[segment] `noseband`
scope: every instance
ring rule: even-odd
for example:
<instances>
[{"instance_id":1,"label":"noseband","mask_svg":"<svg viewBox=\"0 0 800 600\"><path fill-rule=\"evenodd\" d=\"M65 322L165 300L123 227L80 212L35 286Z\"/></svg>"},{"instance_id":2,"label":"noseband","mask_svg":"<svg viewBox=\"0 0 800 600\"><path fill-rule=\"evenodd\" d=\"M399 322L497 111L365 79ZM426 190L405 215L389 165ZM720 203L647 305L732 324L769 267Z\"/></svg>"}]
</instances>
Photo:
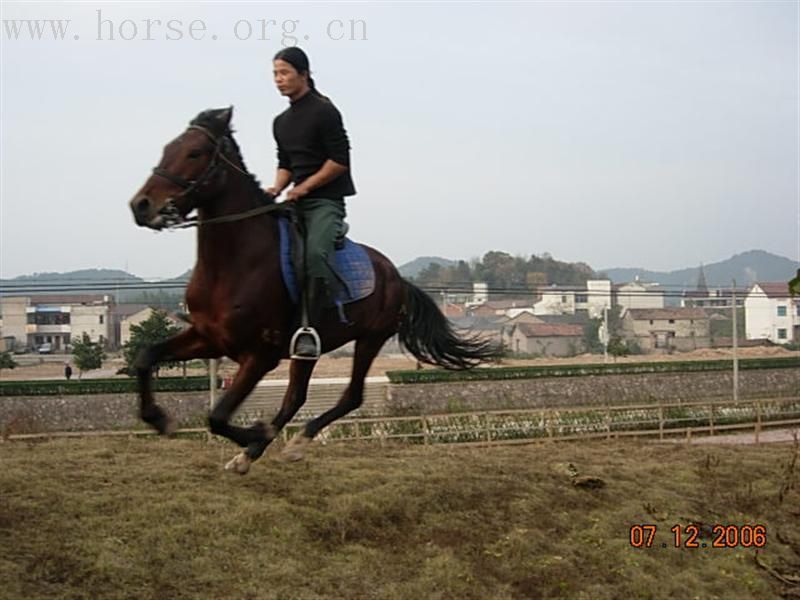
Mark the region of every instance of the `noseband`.
<instances>
[{"instance_id":1,"label":"noseband","mask_svg":"<svg viewBox=\"0 0 800 600\"><path fill-rule=\"evenodd\" d=\"M211 141L214 145L215 149L211 160L204 171L195 179L187 179L171 173L165 169L158 167L153 168L153 174L161 177L182 188L182 191L176 196L168 201L169 205L174 199L186 197L207 184L215 175L220 164L219 159L222 154L222 148L224 144L225 136L221 136L222 143L208 130L202 127L195 125L190 125L187 130L198 130L205 134Z\"/></svg>"}]
</instances>

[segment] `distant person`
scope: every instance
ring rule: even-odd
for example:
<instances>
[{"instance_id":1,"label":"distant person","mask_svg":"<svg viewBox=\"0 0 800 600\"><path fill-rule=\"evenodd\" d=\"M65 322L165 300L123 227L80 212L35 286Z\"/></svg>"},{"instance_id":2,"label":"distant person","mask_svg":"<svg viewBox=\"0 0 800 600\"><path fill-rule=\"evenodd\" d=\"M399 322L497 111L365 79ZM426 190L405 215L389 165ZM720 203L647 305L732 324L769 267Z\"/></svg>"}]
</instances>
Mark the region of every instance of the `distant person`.
<instances>
[{"instance_id":1,"label":"distant person","mask_svg":"<svg viewBox=\"0 0 800 600\"><path fill-rule=\"evenodd\" d=\"M344 232L345 198L356 193L350 171L349 140L339 111L329 98L318 91L311 74L308 56L298 47L288 47L278 52L273 59L274 82L280 94L289 99L289 107L273 120L273 134L277 144L278 164L274 184L265 191L276 197L293 182L293 187L287 192L286 200L296 205L305 235L303 302L306 309L306 321L293 337L294 347L290 349L292 358L316 360L320 356L321 345L317 331L321 310L331 298L337 280L331 264L334 259L335 239Z\"/></svg>"},{"instance_id":2,"label":"distant person","mask_svg":"<svg viewBox=\"0 0 800 600\"><path fill-rule=\"evenodd\" d=\"M64 372L64 376L68 382L71 378L73 372L71 367L69 363L65 363Z\"/></svg>"}]
</instances>

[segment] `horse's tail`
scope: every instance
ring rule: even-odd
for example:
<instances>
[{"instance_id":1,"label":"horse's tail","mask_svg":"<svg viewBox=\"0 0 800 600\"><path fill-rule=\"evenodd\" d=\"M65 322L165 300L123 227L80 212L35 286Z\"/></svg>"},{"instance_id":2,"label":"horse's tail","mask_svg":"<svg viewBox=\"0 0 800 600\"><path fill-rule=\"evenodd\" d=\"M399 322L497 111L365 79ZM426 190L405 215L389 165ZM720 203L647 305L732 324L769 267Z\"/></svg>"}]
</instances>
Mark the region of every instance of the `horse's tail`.
<instances>
[{"instance_id":1,"label":"horse's tail","mask_svg":"<svg viewBox=\"0 0 800 600\"><path fill-rule=\"evenodd\" d=\"M406 292L405 313L402 318L398 332L400 343L420 361L453 370L469 369L483 362L499 358L499 350L494 344L475 335L464 337L457 333L432 299L424 291L404 279L403 283Z\"/></svg>"}]
</instances>

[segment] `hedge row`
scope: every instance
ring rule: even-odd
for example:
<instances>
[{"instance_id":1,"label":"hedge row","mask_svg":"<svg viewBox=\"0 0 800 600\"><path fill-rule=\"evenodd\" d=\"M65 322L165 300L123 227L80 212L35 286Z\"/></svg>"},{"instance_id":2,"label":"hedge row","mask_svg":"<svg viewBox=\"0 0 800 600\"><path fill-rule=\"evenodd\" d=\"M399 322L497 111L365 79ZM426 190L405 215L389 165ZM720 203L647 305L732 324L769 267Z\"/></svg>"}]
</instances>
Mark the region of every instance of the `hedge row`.
<instances>
[{"instance_id":1,"label":"hedge row","mask_svg":"<svg viewBox=\"0 0 800 600\"><path fill-rule=\"evenodd\" d=\"M128 378L120 379L100 379L61 381L16 381L0 382L0 396L31 396L54 395L97 394L110 393L137 393L137 379ZM153 380L155 390L165 392L177 392L202 391L210 389L209 378L204 376L184 377L164 377Z\"/></svg>"},{"instance_id":2,"label":"hedge row","mask_svg":"<svg viewBox=\"0 0 800 600\"><path fill-rule=\"evenodd\" d=\"M450 371L442 369L397 371L386 372L390 382L402 384L472 381L481 380L503 380L530 379L546 377L570 377L596 375L616 375L687 372L723 371L732 369L732 360L678 361L638 363L535 366L521 367L477 368L466 371ZM777 357L769 358L739 359L740 370L759 369L800 368L800 360L796 357Z\"/></svg>"}]
</instances>

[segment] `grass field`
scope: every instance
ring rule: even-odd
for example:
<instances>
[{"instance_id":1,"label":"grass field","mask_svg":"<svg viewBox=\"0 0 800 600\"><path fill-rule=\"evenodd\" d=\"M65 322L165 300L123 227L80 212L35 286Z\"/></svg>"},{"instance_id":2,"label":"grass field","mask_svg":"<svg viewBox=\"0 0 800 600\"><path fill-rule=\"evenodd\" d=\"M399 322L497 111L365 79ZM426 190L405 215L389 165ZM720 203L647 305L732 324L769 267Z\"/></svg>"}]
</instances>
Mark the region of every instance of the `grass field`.
<instances>
[{"instance_id":1,"label":"grass field","mask_svg":"<svg viewBox=\"0 0 800 600\"><path fill-rule=\"evenodd\" d=\"M234 454L234 447L216 441L104 438L0 443L0 598L403 598L442 599L529 598L772 598L800 596L800 588L792 578L800 575L800 468L797 444L726 448L666 446L637 442L588 442L480 449L362 445L312 447L306 462L288 464L272 459L273 450L244 478L222 472L222 464ZM711 548L715 524L766 524L767 540L757 562L754 548ZM674 548L672 525L698 523L705 549ZM653 547L636 549L629 544L631 525L656 524ZM605 486L597 489L573 486L575 473L601 479Z\"/></svg>"}]
</instances>

